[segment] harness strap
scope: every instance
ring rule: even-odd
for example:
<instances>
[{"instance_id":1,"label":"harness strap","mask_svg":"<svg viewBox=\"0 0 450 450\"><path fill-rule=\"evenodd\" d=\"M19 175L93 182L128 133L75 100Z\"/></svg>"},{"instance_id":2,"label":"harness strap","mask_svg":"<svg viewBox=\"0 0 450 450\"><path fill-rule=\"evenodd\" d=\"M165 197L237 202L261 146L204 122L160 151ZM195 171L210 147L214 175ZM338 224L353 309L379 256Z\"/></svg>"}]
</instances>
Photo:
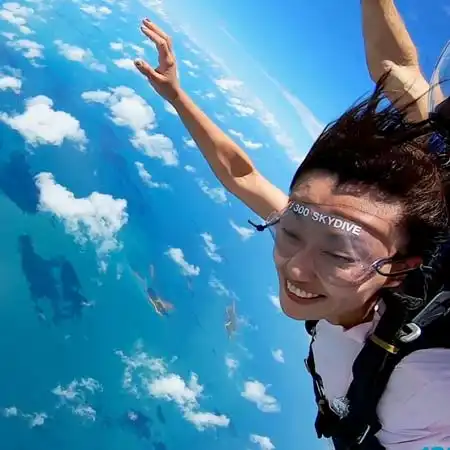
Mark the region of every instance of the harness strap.
<instances>
[{"instance_id":1,"label":"harness strap","mask_svg":"<svg viewBox=\"0 0 450 450\"><path fill-rule=\"evenodd\" d=\"M305 365L312 378L315 397L318 408L318 412L315 423L316 432L319 438L326 437L331 437L331 432L335 425L334 422L339 420L338 416L332 411L326 398L324 391L322 378L320 376L316 371L312 347L315 337L315 327L318 321L306 321L305 326L307 331L311 336L311 340L309 348L308 356L305 360Z\"/></svg>"},{"instance_id":2,"label":"harness strap","mask_svg":"<svg viewBox=\"0 0 450 450\"><path fill-rule=\"evenodd\" d=\"M381 427L375 414L374 419L370 425L365 425L362 431L358 432L357 423L351 418L352 414L345 416L345 411L342 411L345 417L342 417L332 410L325 395L322 378L316 371L312 347L315 337L315 327L318 321L306 321L305 326L307 331L312 337L310 343L308 357L305 361L306 366L313 380L313 385L318 411L315 423L316 432L319 438L326 437L331 437L335 446L336 450L364 449L367 450L383 450L384 448L379 442L375 435Z\"/></svg>"}]
</instances>

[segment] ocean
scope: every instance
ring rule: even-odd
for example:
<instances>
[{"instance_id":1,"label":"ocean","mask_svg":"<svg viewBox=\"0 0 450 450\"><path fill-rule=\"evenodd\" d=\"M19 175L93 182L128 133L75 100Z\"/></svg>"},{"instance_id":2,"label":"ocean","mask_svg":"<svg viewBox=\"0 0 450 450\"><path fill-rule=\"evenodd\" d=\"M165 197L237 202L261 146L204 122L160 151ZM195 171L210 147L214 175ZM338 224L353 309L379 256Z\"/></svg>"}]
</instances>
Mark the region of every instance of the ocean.
<instances>
[{"instance_id":1,"label":"ocean","mask_svg":"<svg viewBox=\"0 0 450 450\"><path fill-rule=\"evenodd\" d=\"M1 312L0 432L2 450L79 449L87 450L142 449L318 449L324 446L315 439L313 427L315 410L311 385L303 365L308 343L301 324L285 318L271 301L278 289L271 257L271 235L249 233L246 219L255 217L228 192L225 196L199 151L187 144L188 133L137 73L115 65L110 43L121 38L143 47L149 58L154 58L154 51L142 43L137 24L143 13L141 4L130 4L126 12L111 5L109 20L90 20L75 1L20 4L35 11L35 15L13 7L16 17L25 17L33 33L21 36L17 21L0 21L0 66L0 74L22 80L21 89L0 89L0 174ZM100 90L112 96L118 86L130 87L150 105L155 115L149 133L168 136L177 152L178 165L164 163L164 157L151 157L131 144L135 130L112 117L113 106L85 100L81 94ZM62 122L45 122L45 107L37 119L10 120L25 112L27 98L48 106L47 97L54 111L64 111L77 120L86 137L85 142L73 130L74 122L67 122L66 137L59 142L55 134ZM175 305L166 317L156 314L136 273L163 299ZM289 165L280 154L265 149L254 153L255 162L267 172L278 162L287 172ZM62 56L56 40L91 51L91 56L72 61ZM203 106L208 113L223 112L230 126L243 126L220 99ZM230 339L225 329L225 309L233 301L237 302L237 333ZM26 57L20 39L42 44L43 58ZM209 77L190 78L181 74L187 90L205 89ZM269 140L262 129L250 124L244 130L256 138ZM141 163L156 185L144 182L136 164ZM36 120L41 121L46 140L36 136ZM277 362L271 353L282 348L284 363ZM208 247L203 234L208 232L217 247ZM92 69L93 56L107 71ZM157 153L167 142L160 138L154 145Z\"/></svg>"}]
</instances>

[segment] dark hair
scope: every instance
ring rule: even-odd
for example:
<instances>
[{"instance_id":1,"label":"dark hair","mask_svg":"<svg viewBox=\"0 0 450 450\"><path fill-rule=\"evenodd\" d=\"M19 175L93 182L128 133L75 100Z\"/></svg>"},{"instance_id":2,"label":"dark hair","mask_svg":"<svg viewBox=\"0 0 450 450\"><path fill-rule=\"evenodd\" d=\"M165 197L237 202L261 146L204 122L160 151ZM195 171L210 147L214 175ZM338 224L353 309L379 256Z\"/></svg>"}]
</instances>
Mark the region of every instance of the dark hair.
<instances>
[{"instance_id":1,"label":"dark hair","mask_svg":"<svg viewBox=\"0 0 450 450\"><path fill-rule=\"evenodd\" d=\"M366 191L385 201L400 201L405 209L400 224L408 234L409 242L405 252L409 255L421 256L433 251L436 243L448 237L449 218L448 211L450 196L448 179L449 175L440 162L445 155L431 152L429 148L434 130L432 121L426 120L419 123L413 123L407 120L406 114L408 109L412 104L399 108L393 102L383 106L385 98L383 91L387 75L380 79L371 95L355 104L338 119L327 126L313 145L310 151L295 173L290 188L292 192L302 176L313 171L326 171L337 178L337 187Z\"/></svg>"}]
</instances>

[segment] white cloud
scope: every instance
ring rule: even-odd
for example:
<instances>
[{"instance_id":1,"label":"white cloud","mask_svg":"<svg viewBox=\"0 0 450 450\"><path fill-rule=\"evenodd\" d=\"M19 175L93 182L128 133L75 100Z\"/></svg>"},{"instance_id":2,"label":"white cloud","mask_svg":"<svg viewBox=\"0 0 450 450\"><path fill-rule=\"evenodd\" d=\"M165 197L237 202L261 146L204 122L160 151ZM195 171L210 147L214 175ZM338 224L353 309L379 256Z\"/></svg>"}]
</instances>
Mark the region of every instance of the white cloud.
<instances>
[{"instance_id":1,"label":"white cloud","mask_svg":"<svg viewBox=\"0 0 450 450\"><path fill-rule=\"evenodd\" d=\"M72 141L78 144L82 149L87 140L84 130L80 126L79 121L66 112L54 110L52 100L46 96L40 95L35 97L27 99L25 103L26 108L24 113L10 116L5 113L0 113L0 119L21 134L28 143L34 146L41 144L46 144L60 146L64 140Z\"/></svg>"},{"instance_id":2,"label":"white cloud","mask_svg":"<svg viewBox=\"0 0 450 450\"><path fill-rule=\"evenodd\" d=\"M6 38L6 39L11 40L15 39L16 35L14 33L6 32L1 32L0 34Z\"/></svg>"},{"instance_id":3,"label":"white cloud","mask_svg":"<svg viewBox=\"0 0 450 450\"><path fill-rule=\"evenodd\" d=\"M225 123L226 118L225 115L218 113L214 113L215 118L219 121L223 123Z\"/></svg>"},{"instance_id":4,"label":"white cloud","mask_svg":"<svg viewBox=\"0 0 450 450\"><path fill-rule=\"evenodd\" d=\"M113 60L114 64L118 67L127 70L134 71L138 70L136 68L133 60L129 58L123 58L121 59Z\"/></svg>"},{"instance_id":5,"label":"white cloud","mask_svg":"<svg viewBox=\"0 0 450 450\"><path fill-rule=\"evenodd\" d=\"M208 284L216 293L217 295L222 296L226 296L232 298L237 299L237 297L235 293L231 291L227 288L225 286L213 273L210 277Z\"/></svg>"},{"instance_id":6,"label":"white cloud","mask_svg":"<svg viewBox=\"0 0 450 450\"><path fill-rule=\"evenodd\" d=\"M185 413L184 417L190 422L194 424L199 431L202 431L207 428L212 427L229 427L230 419L224 415L219 415L209 412L196 412L188 409Z\"/></svg>"},{"instance_id":7,"label":"white cloud","mask_svg":"<svg viewBox=\"0 0 450 450\"><path fill-rule=\"evenodd\" d=\"M235 91L243 86L244 83L240 80L234 79L221 78L219 79L214 80L215 83L219 88L222 92L226 93Z\"/></svg>"},{"instance_id":8,"label":"white cloud","mask_svg":"<svg viewBox=\"0 0 450 450\"><path fill-rule=\"evenodd\" d=\"M107 70L106 66L100 63L93 55L92 51L89 49L85 49L72 45L65 43L59 39L54 41L54 43L57 47L59 53L67 59L71 61L79 62L84 64L91 69L105 73Z\"/></svg>"},{"instance_id":9,"label":"white cloud","mask_svg":"<svg viewBox=\"0 0 450 450\"><path fill-rule=\"evenodd\" d=\"M229 222L232 228L239 234L243 241L247 240L254 235L254 230L249 228L237 225L233 220L230 220Z\"/></svg>"},{"instance_id":10,"label":"white cloud","mask_svg":"<svg viewBox=\"0 0 450 450\"><path fill-rule=\"evenodd\" d=\"M209 186L206 181L198 177L197 182L202 191L212 200L217 203L220 204L226 203L227 199L226 193L224 189L225 188L219 187L213 188L209 187Z\"/></svg>"},{"instance_id":11,"label":"white cloud","mask_svg":"<svg viewBox=\"0 0 450 450\"><path fill-rule=\"evenodd\" d=\"M268 437L258 435L254 434L250 434L250 441L255 444L259 445L261 450L273 450L276 448Z\"/></svg>"},{"instance_id":12,"label":"white cloud","mask_svg":"<svg viewBox=\"0 0 450 450\"><path fill-rule=\"evenodd\" d=\"M9 75L5 75L0 72L0 91L4 91L8 89L10 89L17 94L19 94L21 90L22 85L22 81L20 78L13 76Z\"/></svg>"},{"instance_id":13,"label":"white cloud","mask_svg":"<svg viewBox=\"0 0 450 450\"><path fill-rule=\"evenodd\" d=\"M34 9L23 6L16 2L5 2L0 10L0 19L4 20L17 27L22 33L27 34L31 34L32 30L27 26L27 18L34 14Z\"/></svg>"},{"instance_id":14,"label":"white cloud","mask_svg":"<svg viewBox=\"0 0 450 450\"><path fill-rule=\"evenodd\" d=\"M124 44L121 42L111 42L110 45L110 49L117 51L123 51L124 49Z\"/></svg>"},{"instance_id":15,"label":"white cloud","mask_svg":"<svg viewBox=\"0 0 450 450\"><path fill-rule=\"evenodd\" d=\"M199 68L199 66L193 63L189 60L183 59L182 62L189 68L193 70L198 70Z\"/></svg>"},{"instance_id":16,"label":"white cloud","mask_svg":"<svg viewBox=\"0 0 450 450\"><path fill-rule=\"evenodd\" d=\"M237 369L238 369L239 365L239 361L235 359L230 355L226 355L225 360L225 364L227 368L229 378L233 377L234 374Z\"/></svg>"},{"instance_id":17,"label":"white cloud","mask_svg":"<svg viewBox=\"0 0 450 450\"><path fill-rule=\"evenodd\" d=\"M153 129L156 125L156 118L153 109L147 104L143 98L135 94L134 90L120 85L119 87L110 89L112 93L108 100L108 105L112 114L111 119L116 125L123 126L127 126L137 133L143 130Z\"/></svg>"},{"instance_id":18,"label":"white cloud","mask_svg":"<svg viewBox=\"0 0 450 450\"><path fill-rule=\"evenodd\" d=\"M246 148L253 150L259 149L263 147L263 144L255 142L245 139L243 133L236 131L232 129L228 129L229 133L234 136L237 137Z\"/></svg>"},{"instance_id":19,"label":"white cloud","mask_svg":"<svg viewBox=\"0 0 450 450\"><path fill-rule=\"evenodd\" d=\"M236 110L238 116L241 117L245 117L252 116L255 114L256 110L252 107L247 104L244 103L243 100L237 97L230 97L228 102L227 104L231 107Z\"/></svg>"},{"instance_id":20,"label":"white cloud","mask_svg":"<svg viewBox=\"0 0 450 450\"><path fill-rule=\"evenodd\" d=\"M71 45L64 42L60 40L55 40L54 43L58 48L59 52L67 59L73 61L82 62L86 57L88 51L76 46Z\"/></svg>"},{"instance_id":21,"label":"white cloud","mask_svg":"<svg viewBox=\"0 0 450 450\"><path fill-rule=\"evenodd\" d=\"M25 413L19 410L15 405L11 407L7 407L2 410L3 416L6 418L16 417L26 419L30 428L34 428L43 425L48 416L45 412L36 413Z\"/></svg>"},{"instance_id":22,"label":"white cloud","mask_svg":"<svg viewBox=\"0 0 450 450\"><path fill-rule=\"evenodd\" d=\"M25 39L21 39L16 41L7 41L7 45L18 51L22 52L24 57L31 60L33 63L35 59L43 59L44 57L42 50L45 48L42 45L30 40Z\"/></svg>"},{"instance_id":23,"label":"white cloud","mask_svg":"<svg viewBox=\"0 0 450 450\"><path fill-rule=\"evenodd\" d=\"M170 257L173 261L179 265L181 269L183 275L191 277L192 276L198 276L200 273L200 268L197 266L188 263L185 259L184 252L179 248L170 248L165 254Z\"/></svg>"},{"instance_id":24,"label":"white cloud","mask_svg":"<svg viewBox=\"0 0 450 450\"><path fill-rule=\"evenodd\" d=\"M199 78L198 74L193 71L191 71L191 70L187 72L188 74L189 75L194 78Z\"/></svg>"},{"instance_id":25,"label":"white cloud","mask_svg":"<svg viewBox=\"0 0 450 450\"><path fill-rule=\"evenodd\" d=\"M194 167L190 165L185 165L184 168L187 172L193 173L197 172L196 171L195 167Z\"/></svg>"},{"instance_id":26,"label":"white cloud","mask_svg":"<svg viewBox=\"0 0 450 450\"><path fill-rule=\"evenodd\" d=\"M142 56L146 53L145 52L144 48L132 43L130 43L124 42L120 40L116 42L111 42L109 46L111 50L116 51L124 52L126 56L130 56L126 50L128 48L133 50L137 55ZM120 67L120 65L119 64L115 63ZM134 64L133 67L135 69ZM123 67L126 68L128 67Z\"/></svg>"},{"instance_id":27,"label":"white cloud","mask_svg":"<svg viewBox=\"0 0 450 450\"><path fill-rule=\"evenodd\" d=\"M145 49L135 44L129 43L131 44L128 44L138 55L143 56L145 53Z\"/></svg>"},{"instance_id":28,"label":"white cloud","mask_svg":"<svg viewBox=\"0 0 450 450\"><path fill-rule=\"evenodd\" d=\"M173 115L178 116L178 112L176 110L173 106L173 105L166 101L164 101L164 107L166 111L167 112Z\"/></svg>"},{"instance_id":29,"label":"white cloud","mask_svg":"<svg viewBox=\"0 0 450 450\"><path fill-rule=\"evenodd\" d=\"M282 349L277 349L272 351L272 355L275 360L276 361L280 363L284 363L285 362L283 353Z\"/></svg>"},{"instance_id":30,"label":"white cloud","mask_svg":"<svg viewBox=\"0 0 450 450\"><path fill-rule=\"evenodd\" d=\"M191 378L188 384L177 374L168 374L166 375L155 379L148 384L148 391L153 397L175 402L180 406L185 406L189 408L195 407L197 403L197 399L203 391L203 387L198 384L198 378L195 374L191 374Z\"/></svg>"},{"instance_id":31,"label":"white cloud","mask_svg":"<svg viewBox=\"0 0 450 450\"><path fill-rule=\"evenodd\" d=\"M192 138L189 138L183 137L183 141L186 146L190 148L197 148L197 146L195 142Z\"/></svg>"},{"instance_id":32,"label":"white cloud","mask_svg":"<svg viewBox=\"0 0 450 450\"><path fill-rule=\"evenodd\" d=\"M323 130L325 125L319 121L312 111L297 97L284 88L282 88L281 91L286 100L291 104L300 120L303 125L310 136L312 140L316 140Z\"/></svg>"},{"instance_id":33,"label":"white cloud","mask_svg":"<svg viewBox=\"0 0 450 450\"><path fill-rule=\"evenodd\" d=\"M89 102L100 103L105 103L110 99L111 95L110 93L105 91L98 90L96 91L89 91L82 93L82 97L85 101Z\"/></svg>"},{"instance_id":34,"label":"white cloud","mask_svg":"<svg viewBox=\"0 0 450 450\"><path fill-rule=\"evenodd\" d=\"M135 162L135 165L142 180L148 187L153 188L169 189L169 185L166 183L162 183L153 181L153 179L150 173L145 169L144 165L140 162Z\"/></svg>"},{"instance_id":35,"label":"white cloud","mask_svg":"<svg viewBox=\"0 0 450 450\"><path fill-rule=\"evenodd\" d=\"M213 92L209 92L205 94L205 98L211 99L215 99L216 97L216 96Z\"/></svg>"},{"instance_id":36,"label":"white cloud","mask_svg":"<svg viewBox=\"0 0 450 450\"><path fill-rule=\"evenodd\" d=\"M268 386L264 386L261 382L254 380L256 381L247 381L244 386L244 390L241 394L245 399L256 404L257 408L263 412L270 413L279 412L280 408L277 401L274 397L267 394L266 390Z\"/></svg>"},{"instance_id":37,"label":"white cloud","mask_svg":"<svg viewBox=\"0 0 450 450\"><path fill-rule=\"evenodd\" d=\"M135 133L130 140L133 146L152 158L162 159L164 165L173 166L179 165L178 155L171 140L167 137L161 134L149 134L148 131L156 128L156 117L153 109L146 103L144 99L136 94L133 89L124 86L120 86L115 88L111 88L110 92L104 91L88 91L83 93L82 97L85 101L90 102L102 103L108 107L111 113L110 118L117 126L127 126Z\"/></svg>"},{"instance_id":38,"label":"white cloud","mask_svg":"<svg viewBox=\"0 0 450 450\"><path fill-rule=\"evenodd\" d=\"M184 47L190 51L192 53L198 56L202 54L200 51L193 47L193 43L187 40L184 40L182 43Z\"/></svg>"},{"instance_id":39,"label":"white cloud","mask_svg":"<svg viewBox=\"0 0 450 450\"><path fill-rule=\"evenodd\" d=\"M228 100L227 104L236 111L237 115L241 117L245 117L254 115L256 111L254 107L249 100L246 99L242 92L244 84L241 80L224 78L214 80L215 83L222 92L227 95Z\"/></svg>"},{"instance_id":40,"label":"white cloud","mask_svg":"<svg viewBox=\"0 0 450 450\"><path fill-rule=\"evenodd\" d=\"M17 407L13 406L12 407L8 407L3 409L2 412L5 417L14 417L18 416L19 412Z\"/></svg>"},{"instance_id":41,"label":"white cloud","mask_svg":"<svg viewBox=\"0 0 450 450\"><path fill-rule=\"evenodd\" d=\"M204 249L209 258L214 261L219 263L223 261L223 259L220 254L217 253L218 248L216 244L213 242L213 238L211 234L205 232L200 235L203 239L205 244Z\"/></svg>"},{"instance_id":42,"label":"white cloud","mask_svg":"<svg viewBox=\"0 0 450 450\"><path fill-rule=\"evenodd\" d=\"M118 233L128 220L128 215L126 211L127 201L122 199L115 199L110 195L95 192L84 198L77 198L65 187L56 183L52 174L48 173L41 173L36 176L36 184L39 189L39 210L53 214L63 222L67 233L72 234L79 243L83 244L89 240L96 244L99 255L104 255L113 250L119 249L120 245L116 237Z\"/></svg>"},{"instance_id":43,"label":"white cloud","mask_svg":"<svg viewBox=\"0 0 450 450\"><path fill-rule=\"evenodd\" d=\"M271 294L269 294L269 298L272 304L275 306L278 311L279 311L283 310L281 308L279 296Z\"/></svg>"},{"instance_id":44,"label":"white cloud","mask_svg":"<svg viewBox=\"0 0 450 450\"><path fill-rule=\"evenodd\" d=\"M228 96L228 105L236 110L239 116L255 116L269 131L278 144L285 149L286 153L290 159L296 163L300 162L304 155L299 154L298 146L294 140L279 123L275 116L260 99L248 93L246 90L243 82L235 79L222 78L216 81L216 84L222 92ZM289 101L293 99L282 86L262 69L260 68L263 74L280 90L285 99ZM221 67L229 73L229 69L222 62ZM295 101L290 103L295 107ZM257 68L258 63L254 62Z\"/></svg>"},{"instance_id":45,"label":"white cloud","mask_svg":"<svg viewBox=\"0 0 450 450\"><path fill-rule=\"evenodd\" d=\"M174 403L178 406L184 418L191 423L200 431L210 427L227 427L230 421L228 417L199 410L204 387L199 382L198 375L191 373L189 380L185 381L179 374L168 372L168 365L161 359L151 358L142 350L142 343L138 343L135 353L131 357L127 356L121 351L115 351L125 365L124 382L124 387L138 398L143 394L162 400Z\"/></svg>"},{"instance_id":46,"label":"white cloud","mask_svg":"<svg viewBox=\"0 0 450 450\"><path fill-rule=\"evenodd\" d=\"M29 416L29 424L30 428L32 428L44 425L45 421L48 417L46 413L34 413L30 415Z\"/></svg>"},{"instance_id":47,"label":"white cloud","mask_svg":"<svg viewBox=\"0 0 450 450\"><path fill-rule=\"evenodd\" d=\"M80 10L92 16L97 19L102 19L112 13L111 9L105 6L97 6L93 5L83 4L80 8Z\"/></svg>"},{"instance_id":48,"label":"white cloud","mask_svg":"<svg viewBox=\"0 0 450 450\"><path fill-rule=\"evenodd\" d=\"M140 0L140 2L143 6L148 8L158 15L163 19L167 21L168 17L166 12L164 8L164 4L163 0Z\"/></svg>"},{"instance_id":49,"label":"white cloud","mask_svg":"<svg viewBox=\"0 0 450 450\"><path fill-rule=\"evenodd\" d=\"M179 162L178 155L170 138L161 134L150 135L144 131L138 131L131 142L135 147L142 150L148 157L161 159L166 166L178 166Z\"/></svg>"},{"instance_id":50,"label":"white cloud","mask_svg":"<svg viewBox=\"0 0 450 450\"><path fill-rule=\"evenodd\" d=\"M96 410L90 405L79 404L72 407L72 412L74 415L82 417L87 419L91 421L95 421L96 419Z\"/></svg>"},{"instance_id":51,"label":"white cloud","mask_svg":"<svg viewBox=\"0 0 450 450\"><path fill-rule=\"evenodd\" d=\"M92 421L96 421L96 411L87 401L98 392L104 391L102 385L96 380L92 378L81 378L81 380L73 379L67 386L57 385L51 392L59 398L59 403L58 407L64 407L70 410L74 415L82 417Z\"/></svg>"}]
</instances>

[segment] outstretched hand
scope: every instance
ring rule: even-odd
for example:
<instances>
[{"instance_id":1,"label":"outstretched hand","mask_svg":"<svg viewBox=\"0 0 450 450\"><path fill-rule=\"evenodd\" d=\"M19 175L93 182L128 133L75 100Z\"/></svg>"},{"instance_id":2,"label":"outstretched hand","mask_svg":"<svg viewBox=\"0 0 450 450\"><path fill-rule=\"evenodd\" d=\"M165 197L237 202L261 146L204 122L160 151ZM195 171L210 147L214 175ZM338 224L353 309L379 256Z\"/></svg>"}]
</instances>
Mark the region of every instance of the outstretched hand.
<instances>
[{"instance_id":1,"label":"outstretched hand","mask_svg":"<svg viewBox=\"0 0 450 450\"><path fill-rule=\"evenodd\" d=\"M159 58L159 64L156 69L152 68L148 63L140 59L136 60L135 64L138 69L148 80L157 93L170 102L174 101L178 97L179 91L179 83L177 73L176 61L172 46L171 38L155 24L148 19L142 21L141 30L156 46Z\"/></svg>"}]
</instances>

